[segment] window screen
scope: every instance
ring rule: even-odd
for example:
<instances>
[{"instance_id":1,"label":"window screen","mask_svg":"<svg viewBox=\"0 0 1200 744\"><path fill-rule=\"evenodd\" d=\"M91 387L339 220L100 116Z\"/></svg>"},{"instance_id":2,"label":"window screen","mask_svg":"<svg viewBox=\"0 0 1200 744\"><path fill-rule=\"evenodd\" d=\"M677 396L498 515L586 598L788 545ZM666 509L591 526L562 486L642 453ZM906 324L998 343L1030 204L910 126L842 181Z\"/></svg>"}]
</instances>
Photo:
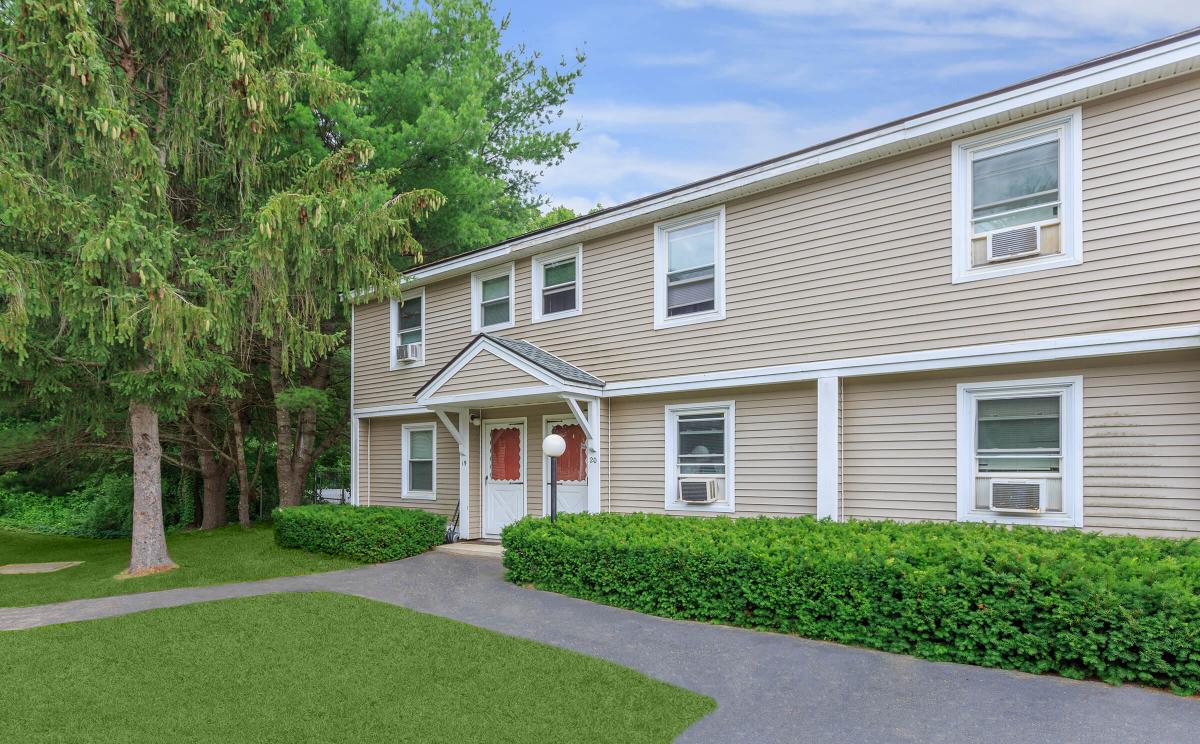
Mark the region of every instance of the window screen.
<instances>
[{"instance_id":1,"label":"window screen","mask_svg":"<svg viewBox=\"0 0 1200 744\"><path fill-rule=\"evenodd\" d=\"M481 299L480 316L481 326L488 327L507 323L511 320L510 303L511 290L510 283L510 277L506 275L485 280L481 282Z\"/></svg>"},{"instance_id":2,"label":"window screen","mask_svg":"<svg viewBox=\"0 0 1200 744\"><path fill-rule=\"evenodd\" d=\"M423 298L418 296L405 300L399 307L398 325L399 343L404 344L419 343L423 341L422 332Z\"/></svg>"},{"instance_id":3,"label":"window screen","mask_svg":"<svg viewBox=\"0 0 1200 744\"><path fill-rule=\"evenodd\" d=\"M428 429L408 431L408 490L413 491L433 491L433 431Z\"/></svg>"},{"instance_id":4,"label":"window screen","mask_svg":"<svg viewBox=\"0 0 1200 744\"><path fill-rule=\"evenodd\" d=\"M577 270L575 257L548 264L543 266L542 312L546 315L569 311L576 309L577 282Z\"/></svg>"},{"instance_id":5,"label":"window screen","mask_svg":"<svg viewBox=\"0 0 1200 744\"><path fill-rule=\"evenodd\" d=\"M1056 396L1002 399L981 399L977 401L976 440L979 472L1046 472L1059 473L1061 456L1061 398Z\"/></svg>"},{"instance_id":6,"label":"window screen","mask_svg":"<svg viewBox=\"0 0 1200 744\"><path fill-rule=\"evenodd\" d=\"M677 435L678 471L681 476L694 475L724 475L726 471L725 433L726 415L723 411L710 413L680 414L677 418Z\"/></svg>"},{"instance_id":7,"label":"window screen","mask_svg":"<svg viewBox=\"0 0 1200 744\"><path fill-rule=\"evenodd\" d=\"M1059 141L1056 139L990 155L985 151L975 155L972 165L972 212L973 234L978 235L1005 228L1042 222L1055 219L1059 216L1060 203L1059 186Z\"/></svg>"},{"instance_id":8,"label":"window screen","mask_svg":"<svg viewBox=\"0 0 1200 744\"><path fill-rule=\"evenodd\" d=\"M666 231L667 250L666 303L668 317L678 316L714 310L715 304L716 220L707 221Z\"/></svg>"}]
</instances>

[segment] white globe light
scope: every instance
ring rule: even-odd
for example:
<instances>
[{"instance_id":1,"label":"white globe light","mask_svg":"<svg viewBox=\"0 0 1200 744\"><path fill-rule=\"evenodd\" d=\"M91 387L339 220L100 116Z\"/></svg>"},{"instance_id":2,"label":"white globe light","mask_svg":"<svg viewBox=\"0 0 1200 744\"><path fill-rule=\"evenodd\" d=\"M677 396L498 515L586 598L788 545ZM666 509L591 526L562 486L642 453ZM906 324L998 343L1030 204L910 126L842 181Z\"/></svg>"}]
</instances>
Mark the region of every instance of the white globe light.
<instances>
[{"instance_id":1,"label":"white globe light","mask_svg":"<svg viewBox=\"0 0 1200 744\"><path fill-rule=\"evenodd\" d=\"M543 450L546 455L552 457L559 457L565 452L566 446L566 442L562 436L555 434L550 434L543 440Z\"/></svg>"}]
</instances>

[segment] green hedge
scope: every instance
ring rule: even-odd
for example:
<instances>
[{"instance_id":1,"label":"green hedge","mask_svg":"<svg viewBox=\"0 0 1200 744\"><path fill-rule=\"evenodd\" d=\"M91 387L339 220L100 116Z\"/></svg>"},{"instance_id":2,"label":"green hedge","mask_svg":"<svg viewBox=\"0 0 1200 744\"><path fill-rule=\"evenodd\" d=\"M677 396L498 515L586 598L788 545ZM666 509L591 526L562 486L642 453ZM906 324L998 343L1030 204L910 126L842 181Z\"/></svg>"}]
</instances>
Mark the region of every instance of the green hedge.
<instances>
[{"instance_id":1,"label":"green hedge","mask_svg":"<svg viewBox=\"0 0 1200 744\"><path fill-rule=\"evenodd\" d=\"M273 513L276 541L279 546L339 556L364 562L378 562L402 559L422 553L444 542L446 518L423 510L381 507L359 507L336 505L308 505L276 509Z\"/></svg>"},{"instance_id":2,"label":"green hedge","mask_svg":"<svg viewBox=\"0 0 1200 744\"><path fill-rule=\"evenodd\" d=\"M1200 691L1200 542L965 524L869 522L831 523L805 518L681 518L641 514L561 515L557 529L545 520L526 518L503 531L507 577L514 582L656 615L767 629L938 660L1102 680L1113 684L1133 682L1191 694Z\"/></svg>"}]
</instances>

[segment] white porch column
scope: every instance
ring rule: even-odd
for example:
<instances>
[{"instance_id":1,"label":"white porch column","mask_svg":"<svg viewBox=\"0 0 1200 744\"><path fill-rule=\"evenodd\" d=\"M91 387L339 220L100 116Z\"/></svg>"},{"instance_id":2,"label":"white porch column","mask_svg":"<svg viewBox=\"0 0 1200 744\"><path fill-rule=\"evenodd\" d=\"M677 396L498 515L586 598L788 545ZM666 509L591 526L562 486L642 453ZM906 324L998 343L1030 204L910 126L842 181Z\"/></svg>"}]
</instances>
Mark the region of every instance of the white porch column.
<instances>
[{"instance_id":1,"label":"white porch column","mask_svg":"<svg viewBox=\"0 0 1200 744\"><path fill-rule=\"evenodd\" d=\"M836 376L818 377L817 384L817 517L839 520L840 441L840 378Z\"/></svg>"},{"instance_id":2,"label":"white porch column","mask_svg":"<svg viewBox=\"0 0 1200 744\"><path fill-rule=\"evenodd\" d=\"M470 415L468 409L462 409L458 413L459 471L459 535L465 538L469 536L470 522L469 500L470 496L469 460L470 454Z\"/></svg>"},{"instance_id":3,"label":"white porch column","mask_svg":"<svg viewBox=\"0 0 1200 744\"><path fill-rule=\"evenodd\" d=\"M586 413L582 410L577 399L565 394L564 399L587 436L588 513L600 513L600 471L601 432L600 423L600 402L598 398L584 398L587 407Z\"/></svg>"},{"instance_id":4,"label":"white porch column","mask_svg":"<svg viewBox=\"0 0 1200 744\"><path fill-rule=\"evenodd\" d=\"M588 428L591 433L587 456L588 496L588 513L599 513L601 509L601 479L600 454L601 448L600 399L590 399L587 405Z\"/></svg>"}]
</instances>

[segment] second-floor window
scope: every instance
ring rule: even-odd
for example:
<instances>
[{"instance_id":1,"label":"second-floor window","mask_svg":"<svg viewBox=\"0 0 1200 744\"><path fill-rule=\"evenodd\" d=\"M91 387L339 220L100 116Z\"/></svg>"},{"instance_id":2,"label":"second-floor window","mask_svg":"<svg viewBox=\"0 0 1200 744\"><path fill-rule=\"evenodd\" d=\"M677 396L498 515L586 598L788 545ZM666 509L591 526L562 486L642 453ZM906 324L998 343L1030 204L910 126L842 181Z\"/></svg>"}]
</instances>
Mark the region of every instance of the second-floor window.
<instances>
[{"instance_id":1,"label":"second-floor window","mask_svg":"<svg viewBox=\"0 0 1200 744\"><path fill-rule=\"evenodd\" d=\"M661 328L724 318L725 313L724 290L724 208L718 208L655 225L655 328Z\"/></svg>"},{"instance_id":2,"label":"second-floor window","mask_svg":"<svg viewBox=\"0 0 1200 744\"><path fill-rule=\"evenodd\" d=\"M492 269L478 272L472 275L472 331L477 332L506 329L514 326L513 299L513 267L511 263Z\"/></svg>"},{"instance_id":3,"label":"second-floor window","mask_svg":"<svg viewBox=\"0 0 1200 744\"><path fill-rule=\"evenodd\" d=\"M582 308L582 245L577 245L565 249L535 256L532 262L533 284L532 321L537 322L578 315Z\"/></svg>"},{"instance_id":4,"label":"second-floor window","mask_svg":"<svg viewBox=\"0 0 1200 744\"><path fill-rule=\"evenodd\" d=\"M1079 194L1081 182L1079 112L1075 110L955 143L953 168L954 194L954 282L962 282L1080 263L1081 259Z\"/></svg>"},{"instance_id":5,"label":"second-floor window","mask_svg":"<svg viewBox=\"0 0 1200 744\"><path fill-rule=\"evenodd\" d=\"M424 291L419 289L405 292L403 299L392 302L392 333L393 341L391 353L391 367L418 365L424 362Z\"/></svg>"}]
</instances>

